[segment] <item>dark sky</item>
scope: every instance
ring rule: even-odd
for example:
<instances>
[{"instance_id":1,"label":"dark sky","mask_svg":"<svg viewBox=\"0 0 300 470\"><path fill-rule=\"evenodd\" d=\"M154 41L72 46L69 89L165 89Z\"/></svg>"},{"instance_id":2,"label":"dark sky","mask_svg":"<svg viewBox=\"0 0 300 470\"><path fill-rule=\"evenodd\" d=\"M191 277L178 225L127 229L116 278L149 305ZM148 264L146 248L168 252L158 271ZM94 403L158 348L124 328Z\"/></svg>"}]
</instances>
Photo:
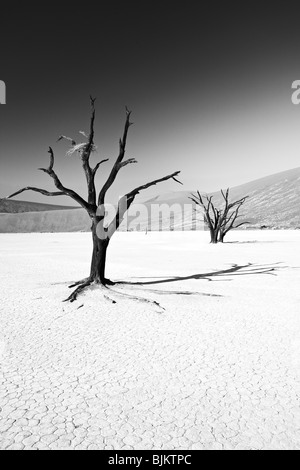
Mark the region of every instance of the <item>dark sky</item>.
<instances>
[{"instance_id":1,"label":"dark sky","mask_svg":"<svg viewBox=\"0 0 300 470\"><path fill-rule=\"evenodd\" d=\"M57 137L62 134L81 139L78 131L89 129L89 94L97 97L96 141L98 151L92 162L105 158L115 159L118 151L118 141L122 131L125 105L132 109L135 125L130 132L127 156L138 159L139 165L125 168L110 196L112 200L135 186L177 170L182 170L183 189L172 182L159 186L158 192L186 189L216 190L222 187L232 186L287 169L300 166L300 108L291 103L291 83L300 78L300 17L295 2L243 1L236 2L152 1L128 2L101 2L83 2L79 5L61 1L58 5L11 2L10 7L1 5L0 56L0 79L5 81L7 88L7 105L0 105L0 198L28 184L52 190L52 180L35 169L47 165L49 145L53 146L56 154L56 169L64 184L86 195L85 182L77 156L66 157L66 144L56 144ZM24 193L18 199L73 204L67 199L50 199L30 193ZM109 167L107 163L101 177L106 177Z\"/></svg>"}]
</instances>

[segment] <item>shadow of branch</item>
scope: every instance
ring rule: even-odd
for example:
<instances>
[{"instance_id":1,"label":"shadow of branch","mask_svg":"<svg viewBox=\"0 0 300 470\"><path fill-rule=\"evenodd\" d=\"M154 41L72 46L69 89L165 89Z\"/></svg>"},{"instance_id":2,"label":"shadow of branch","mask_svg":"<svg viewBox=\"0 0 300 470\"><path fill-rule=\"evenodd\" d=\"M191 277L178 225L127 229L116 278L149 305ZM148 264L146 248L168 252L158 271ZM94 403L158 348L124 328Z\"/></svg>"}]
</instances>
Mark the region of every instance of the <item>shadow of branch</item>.
<instances>
[{"instance_id":1,"label":"shadow of branch","mask_svg":"<svg viewBox=\"0 0 300 470\"><path fill-rule=\"evenodd\" d=\"M230 268L212 272L195 274L187 276L175 276L167 278L154 278L153 280L132 282L133 281L124 281L118 282L118 284L139 286L156 285L177 282L181 281L196 280L207 280L211 282L220 278L229 278L234 276L251 275L259 275L263 274L276 276L276 271L284 268L287 266L281 266L282 263L275 263L271 265L256 265L252 263L247 263L249 264L241 265L233 264Z\"/></svg>"}]
</instances>

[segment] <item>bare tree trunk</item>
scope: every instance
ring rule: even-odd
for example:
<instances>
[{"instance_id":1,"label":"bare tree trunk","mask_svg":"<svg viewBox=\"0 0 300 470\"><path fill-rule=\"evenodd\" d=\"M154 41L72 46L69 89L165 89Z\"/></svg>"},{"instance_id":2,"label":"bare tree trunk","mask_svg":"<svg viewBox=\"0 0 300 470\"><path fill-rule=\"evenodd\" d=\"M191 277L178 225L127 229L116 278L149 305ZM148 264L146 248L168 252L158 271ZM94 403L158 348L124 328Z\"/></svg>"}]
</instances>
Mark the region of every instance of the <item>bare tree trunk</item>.
<instances>
[{"instance_id":1,"label":"bare tree trunk","mask_svg":"<svg viewBox=\"0 0 300 470\"><path fill-rule=\"evenodd\" d=\"M221 231L219 235L219 240L217 240L221 243L224 243L225 233Z\"/></svg>"},{"instance_id":2,"label":"bare tree trunk","mask_svg":"<svg viewBox=\"0 0 300 470\"><path fill-rule=\"evenodd\" d=\"M210 230L211 239L211 243L213 244L217 244L218 242L218 231L216 230Z\"/></svg>"},{"instance_id":3,"label":"bare tree trunk","mask_svg":"<svg viewBox=\"0 0 300 470\"><path fill-rule=\"evenodd\" d=\"M94 219L92 227L93 249L91 264L90 277L89 276L90 281L99 284L106 285L111 283L105 276L106 261L108 245L109 245L109 239L100 239L97 234L97 221Z\"/></svg>"}]
</instances>

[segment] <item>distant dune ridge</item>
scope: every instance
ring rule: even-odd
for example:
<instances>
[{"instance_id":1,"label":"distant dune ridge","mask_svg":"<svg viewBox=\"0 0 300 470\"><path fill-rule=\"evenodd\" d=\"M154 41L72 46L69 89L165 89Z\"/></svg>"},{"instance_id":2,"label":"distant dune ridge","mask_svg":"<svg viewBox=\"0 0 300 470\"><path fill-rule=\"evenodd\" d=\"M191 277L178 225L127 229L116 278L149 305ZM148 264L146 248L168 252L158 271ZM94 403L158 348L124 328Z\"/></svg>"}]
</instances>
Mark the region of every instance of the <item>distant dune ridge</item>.
<instances>
[{"instance_id":1,"label":"distant dune ridge","mask_svg":"<svg viewBox=\"0 0 300 470\"><path fill-rule=\"evenodd\" d=\"M37 232L46 233L73 232L88 231L91 225L89 217L85 210L81 209L77 209L75 210L65 210L37 212L14 214L0 214L0 233L26 233Z\"/></svg>"},{"instance_id":2,"label":"distant dune ridge","mask_svg":"<svg viewBox=\"0 0 300 470\"><path fill-rule=\"evenodd\" d=\"M230 194L232 199L236 199L248 195L249 199L242 208L241 213L245 214L245 220L250 221L250 227L258 228L264 225L270 228L300 228L300 167L272 175L232 188Z\"/></svg>"},{"instance_id":3,"label":"distant dune ridge","mask_svg":"<svg viewBox=\"0 0 300 470\"><path fill-rule=\"evenodd\" d=\"M35 212L39 212L63 210L67 210L76 209L76 207L67 206L63 206L51 204L40 203L24 201L19 201L11 199L12 200L4 199L0 199L0 213L20 213Z\"/></svg>"},{"instance_id":4,"label":"distant dune ridge","mask_svg":"<svg viewBox=\"0 0 300 470\"><path fill-rule=\"evenodd\" d=\"M273 229L288 228L293 229L300 228L300 167L265 177L230 189L230 200L235 200L245 196L250 196L241 211L242 220L248 220L250 228L260 228L264 226ZM0 200L0 233L56 232L69 232L88 231L90 227L90 220L85 210L69 207L16 201ZM130 209L128 225L122 224L120 230L180 230L184 229L189 230L193 228L192 217L194 208L189 198L192 191L178 191L165 194L143 201L144 208L136 204ZM216 206L222 205L222 196L218 192L213 194ZM199 230L204 228L200 215L195 227ZM165 205L160 215L157 210L157 204ZM169 219L168 207L175 210ZM152 211L151 226L150 221L151 207ZM142 208L142 214L138 212Z\"/></svg>"}]
</instances>

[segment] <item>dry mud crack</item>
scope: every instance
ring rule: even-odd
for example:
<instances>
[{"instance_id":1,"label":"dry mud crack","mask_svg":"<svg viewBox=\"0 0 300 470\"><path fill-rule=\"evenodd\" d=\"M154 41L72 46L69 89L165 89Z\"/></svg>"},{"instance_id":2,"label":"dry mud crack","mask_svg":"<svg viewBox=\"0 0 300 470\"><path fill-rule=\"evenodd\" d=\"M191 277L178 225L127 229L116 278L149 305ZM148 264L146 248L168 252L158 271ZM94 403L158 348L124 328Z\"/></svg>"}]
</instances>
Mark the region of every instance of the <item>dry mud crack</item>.
<instances>
[{"instance_id":1,"label":"dry mud crack","mask_svg":"<svg viewBox=\"0 0 300 470\"><path fill-rule=\"evenodd\" d=\"M299 269L291 269L300 265L300 234L294 233L240 233L233 237L264 237L258 243L209 247L203 233L150 234L147 239L147 253L143 234L118 234L110 254L110 277L144 285L123 285L119 290L161 303L165 310L159 314L151 303L137 302L124 295L116 305L106 302L96 289L87 292L72 305L62 303L69 280L85 274L88 268L89 250L88 234L1 235L0 261L1 265L0 346L0 449L136 449L183 449L300 449L299 369L300 361ZM234 263L242 265L250 262L255 265L283 263L286 268L271 276L265 274L221 276L213 282L198 278L158 284L154 278L166 279L229 269ZM125 255L122 250L123 238L132 235L132 241ZM187 291L206 295L186 295ZM260 243L266 238L274 243Z\"/></svg>"}]
</instances>

